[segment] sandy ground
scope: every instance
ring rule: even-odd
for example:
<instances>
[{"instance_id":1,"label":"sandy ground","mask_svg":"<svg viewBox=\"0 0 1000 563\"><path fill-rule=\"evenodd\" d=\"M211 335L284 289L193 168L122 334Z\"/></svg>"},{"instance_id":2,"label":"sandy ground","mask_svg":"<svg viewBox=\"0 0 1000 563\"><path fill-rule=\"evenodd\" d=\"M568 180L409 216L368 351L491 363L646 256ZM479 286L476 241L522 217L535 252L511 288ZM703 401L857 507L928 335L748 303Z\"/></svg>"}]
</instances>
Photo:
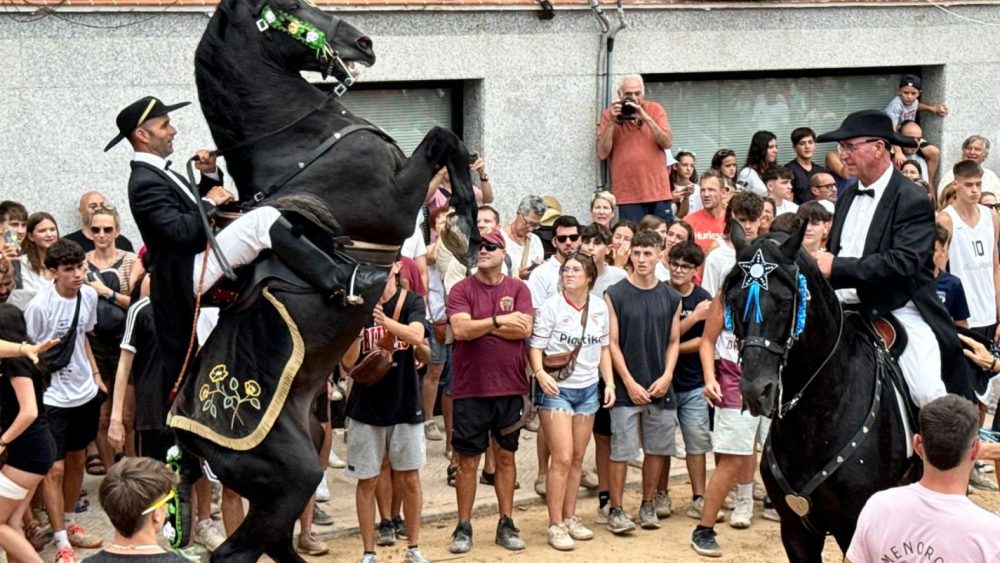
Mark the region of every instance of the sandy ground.
<instances>
[{"instance_id":1,"label":"sandy ground","mask_svg":"<svg viewBox=\"0 0 1000 563\"><path fill-rule=\"evenodd\" d=\"M638 529L628 536L615 536L601 526L593 525L593 516L596 505L596 499L586 499L581 502L581 513L585 524L596 532L593 540L578 543L574 551L561 553L548 546L546 533L547 513L543 504L515 509L515 522L528 546L526 550L518 553L506 551L493 543L496 521L495 515L475 518L473 522L475 544L472 552L463 556L451 555L447 549L455 522L447 521L429 524L424 527L420 548L431 561L457 561L480 562L505 561L558 562L650 561L679 562L712 561L694 554L689 544L690 536L696 522L684 515L689 501L687 486L672 486L671 493L675 508L674 515L663 520L661 529L650 531ZM717 525L718 540L724 551L723 557L715 561L760 563L787 561L780 540L779 524L760 518L761 505L758 501L753 525L747 530L736 530L724 523ZM359 537L346 537L326 542L332 549L330 555L311 559L318 561L359 561L362 551ZM405 548L401 540L395 547L378 548L379 562L402 563ZM971 497L978 504L994 511L1000 505L1000 496L995 492L976 491ZM829 538L823 557L824 562L841 562L843 557L835 542ZM636 491L628 491L626 498L626 510L637 511L640 500Z\"/></svg>"}]
</instances>

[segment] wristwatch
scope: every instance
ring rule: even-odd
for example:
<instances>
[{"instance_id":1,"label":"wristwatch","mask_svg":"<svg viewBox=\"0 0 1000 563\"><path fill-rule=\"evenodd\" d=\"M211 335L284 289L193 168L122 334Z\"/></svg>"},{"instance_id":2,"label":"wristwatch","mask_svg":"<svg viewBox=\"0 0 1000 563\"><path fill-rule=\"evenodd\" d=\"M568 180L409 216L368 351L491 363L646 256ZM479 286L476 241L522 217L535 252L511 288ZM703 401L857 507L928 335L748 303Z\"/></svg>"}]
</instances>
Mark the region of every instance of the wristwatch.
<instances>
[{"instance_id":1,"label":"wristwatch","mask_svg":"<svg viewBox=\"0 0 1000 563\"><path fill-rule=\"evenodd\" d=\"M103 298L104 299L110 303L114 304L116 301L116 294L113 290L111 293Z\"/></svg>"},{"instance_id":2,"label":"wristwatch","mask_svg":"<svg viewBox=\"0 0 1000 563\"><path fill-rule=\"evenodd\" d=\"M498 322L496 315L493 315L492 318L492 323L495 328L501 328L501 326Z\"/></svg>"}]
</instances>

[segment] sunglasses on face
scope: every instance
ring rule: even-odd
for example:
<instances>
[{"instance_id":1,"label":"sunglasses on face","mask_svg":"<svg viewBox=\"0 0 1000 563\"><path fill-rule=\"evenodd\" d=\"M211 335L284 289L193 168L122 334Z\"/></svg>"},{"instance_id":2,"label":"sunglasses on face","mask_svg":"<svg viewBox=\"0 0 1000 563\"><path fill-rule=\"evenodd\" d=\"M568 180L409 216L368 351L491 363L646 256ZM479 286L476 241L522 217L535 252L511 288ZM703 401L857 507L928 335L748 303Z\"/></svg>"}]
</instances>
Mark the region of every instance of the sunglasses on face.
<instances>
[{"instance_id":1,"label":"sunglasses on face","mask_svg":"<svg viewBox=\"0 0 1000 563\"><path fill-rule=\"evenodd\" d=\"M494 252L501 248L500 246L494 243L486 243L482 245L482 248L489 252Z\"/></svg>"},{"instance_id":2,"label":"sunglasses on face","mask_svg":"<svg viewBox=\"0 0 1000 563\"><path fill-rule=\"evenodd\" d=\"M115 227L95 227L90 228L92 234L113 234Z\"/></svg>"},{"instance_id":3,"label":"sunglasses on face","mask_svg":"<svg viewBox=\"0 0 1000 563\"><path fill-rule=\"evenodd\" d=\"M574 234L572 235L560 235L555 237L556 241L560 243L566 243L567 241L576 242L580 240L580 234Z\"/></svg>"},{"instance_id":4,"label":"sunglasses on face","mask_svg":"<svg viewBox=\"0 0 1000 563\"><path fill-rule=\"evenodd\" d=\"M1000 210L1000 203L981 203L980 205L996 210Z\"/></svg>"}]
</instances>

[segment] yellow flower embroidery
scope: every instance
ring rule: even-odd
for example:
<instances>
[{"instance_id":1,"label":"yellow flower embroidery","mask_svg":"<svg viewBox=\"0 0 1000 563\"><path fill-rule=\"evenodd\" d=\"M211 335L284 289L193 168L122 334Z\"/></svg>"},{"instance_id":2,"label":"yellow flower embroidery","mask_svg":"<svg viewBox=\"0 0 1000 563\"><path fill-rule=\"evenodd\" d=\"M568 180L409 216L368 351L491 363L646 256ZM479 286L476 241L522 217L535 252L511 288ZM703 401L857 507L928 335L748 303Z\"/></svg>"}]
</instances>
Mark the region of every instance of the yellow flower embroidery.
<instances>
[{"instance_id":1,"label":"yellow flower embroidery","mask_svg":"<svg viewBox=\"0 0 1000 563\"><path fill-rule=\"evenodd\" d=\"M220 382L225 379L229 375L227 369L225 365L216 365L209 373L209 377L211 381L216 383Z\"/></svg>"},{"instance_id":2,"label":"yellow flower embroidery","mask_svg":"<svg viewBox=\"0 0 1000 563\"><path fill-rule=\"evenodd\" d=\"M199 399L202 403L202 412L206 412L213 418L217 418L220 405L216 405L216 399L221 397L221 410L232 412L230 427L234 427L237 419L243 426L244 422L239 415L239 409L244 403L248 403L253 409L261 410L261 402L259 398L262 392L260 384L255 380L248 380L243 382L243 393L240 392L240 381L235 377L229 378L228 369L224 364L214 366L209 372L208 376L213 385L205 382L199 390ZM222 384L228 378L228 384Z\"/></svg>"}]
</instances>

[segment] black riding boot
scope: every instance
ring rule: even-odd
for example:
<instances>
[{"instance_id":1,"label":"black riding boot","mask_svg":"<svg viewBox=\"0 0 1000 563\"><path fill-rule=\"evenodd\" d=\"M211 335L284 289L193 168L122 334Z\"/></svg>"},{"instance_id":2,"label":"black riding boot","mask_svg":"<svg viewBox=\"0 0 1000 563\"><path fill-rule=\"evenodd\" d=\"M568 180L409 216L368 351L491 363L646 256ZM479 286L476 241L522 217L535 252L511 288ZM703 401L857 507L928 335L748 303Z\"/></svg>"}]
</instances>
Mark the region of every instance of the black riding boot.
<instances>
[{"instance_id":1,"label":"black riding boot","mask_svg":"<svg viewBox=\"0 0 1000 563\"><path fill-rule=\"evenodd\" d=\"M271 250L288 267L312 286L324 291L331 296L346 293L355 268L353 264L335 262L331 256L318 247L306 237L295 232L292 224L282 216L270 227Z\"/></svg>"}]
</instances>

